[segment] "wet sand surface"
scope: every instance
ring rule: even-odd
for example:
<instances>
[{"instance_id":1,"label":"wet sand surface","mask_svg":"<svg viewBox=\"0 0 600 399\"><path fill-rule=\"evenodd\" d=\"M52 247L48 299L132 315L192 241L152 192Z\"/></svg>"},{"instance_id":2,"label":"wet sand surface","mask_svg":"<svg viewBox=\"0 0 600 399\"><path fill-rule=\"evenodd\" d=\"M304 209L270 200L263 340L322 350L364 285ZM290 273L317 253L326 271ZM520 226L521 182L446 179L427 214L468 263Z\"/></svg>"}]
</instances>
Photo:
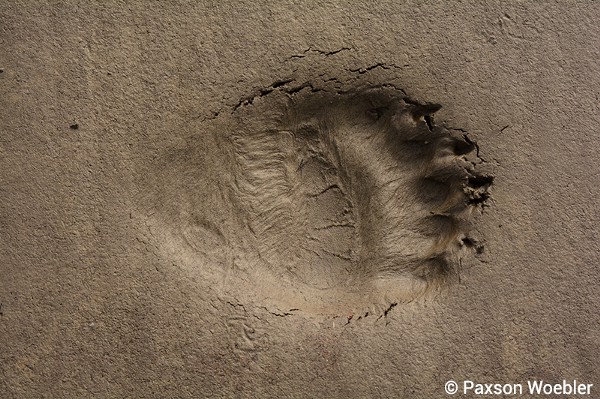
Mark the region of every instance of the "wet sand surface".
<instances>
[{"instance_id":1,"label":"wet sand surface","mask_svg":"<svg viewBox=\"0 0 600 399\"><path fill-rule=\"evenodd\" d=\"M454 4L435 2L332 2L172 2L41 3L8 1L0 9L0 397L222 397L443 398L446 381L481 383L522 384L535 380L600 384L599 246L600 186L598 127L600 5L583 2Z\"/></svg>"}]
</instances>

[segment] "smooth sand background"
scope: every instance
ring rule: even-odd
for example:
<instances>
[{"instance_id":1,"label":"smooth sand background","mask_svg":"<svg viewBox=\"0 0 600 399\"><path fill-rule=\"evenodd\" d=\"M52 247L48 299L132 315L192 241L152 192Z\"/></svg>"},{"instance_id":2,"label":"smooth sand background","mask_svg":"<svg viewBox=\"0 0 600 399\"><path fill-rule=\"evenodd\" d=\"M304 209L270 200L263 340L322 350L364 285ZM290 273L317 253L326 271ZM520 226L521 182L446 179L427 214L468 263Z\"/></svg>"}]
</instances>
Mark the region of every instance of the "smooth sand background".
<instances>
[{"instance_id":1,"label":"smooth sand background","mask_svg":"<svg viewBox=\"0 0 600 399\"><path fill-rule=\"evenodd\" d=\"M0 4L0 249L0 397L444 397L443 385L446 380L510 383L539 378L553 382L574 379L600 386L599 244L600 146L598 141L600 80L600 4L589 2L322 2L53 2L7 1ZM145 238L141 219L136 216L140 166L191 134L199 134L209 118L229 110L243 98L309 64L329 78L380 64L414 98L443 104L435 118L468 132L480 145L482 157L494 168L493 202L479 222L476 234L487 243L484 255L463 268L460 284L444 297L424 303L396 306L384 318L353 320L286 315L223 296L219 286L209 286L167 254L152 247Z\"/></svg>"}]
</instances>

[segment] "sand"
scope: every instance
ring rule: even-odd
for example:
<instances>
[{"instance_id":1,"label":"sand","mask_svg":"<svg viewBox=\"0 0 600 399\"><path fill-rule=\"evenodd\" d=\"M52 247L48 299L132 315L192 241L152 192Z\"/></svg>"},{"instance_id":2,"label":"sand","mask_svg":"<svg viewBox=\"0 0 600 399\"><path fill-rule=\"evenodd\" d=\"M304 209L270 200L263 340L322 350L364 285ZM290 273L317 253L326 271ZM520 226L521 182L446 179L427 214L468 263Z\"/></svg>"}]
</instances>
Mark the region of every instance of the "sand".
<instances>
[{"instance_id":1,"label":"sand","mask_svg":"<svg viewBox=\"0 0 600 399\"><path fill-rule=\"evenodd\" d=\"M600 388L599 242L598 233L600 189L598 127L600 5L586 2L522 3L362 2L101 2L4 2L0 8L0 398L239 397L444 398L448 380L457 381L460 397L465 386L577 382L594 396Z\"/></svg>"}]
</instances>

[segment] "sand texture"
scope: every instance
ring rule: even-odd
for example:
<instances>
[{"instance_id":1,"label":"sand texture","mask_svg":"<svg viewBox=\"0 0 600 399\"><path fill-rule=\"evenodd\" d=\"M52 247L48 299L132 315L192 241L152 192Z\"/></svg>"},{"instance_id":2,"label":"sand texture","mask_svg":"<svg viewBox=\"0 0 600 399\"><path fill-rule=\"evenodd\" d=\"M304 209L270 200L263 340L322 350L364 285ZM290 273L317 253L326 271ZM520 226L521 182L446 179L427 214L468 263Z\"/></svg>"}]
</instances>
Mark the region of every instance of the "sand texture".
<instances>
[{"instance_id":1,"label":"sand texture","mask_svg":"<svg viewBox=\"0 0 600 399\"><path fill-rule=\"evenodd\" d=\"M315 1L191 2L32 2L4 1L0 9L0 398L94 398L442 398L447 380L458 381L461 391L454 397L477 397L474 390L463 396L463 380L484 384L576 381L593 385L589 397L600 395L600 165L600 60L600 4L593 2L319 2Z\"/></svg>"}]
</instances>

